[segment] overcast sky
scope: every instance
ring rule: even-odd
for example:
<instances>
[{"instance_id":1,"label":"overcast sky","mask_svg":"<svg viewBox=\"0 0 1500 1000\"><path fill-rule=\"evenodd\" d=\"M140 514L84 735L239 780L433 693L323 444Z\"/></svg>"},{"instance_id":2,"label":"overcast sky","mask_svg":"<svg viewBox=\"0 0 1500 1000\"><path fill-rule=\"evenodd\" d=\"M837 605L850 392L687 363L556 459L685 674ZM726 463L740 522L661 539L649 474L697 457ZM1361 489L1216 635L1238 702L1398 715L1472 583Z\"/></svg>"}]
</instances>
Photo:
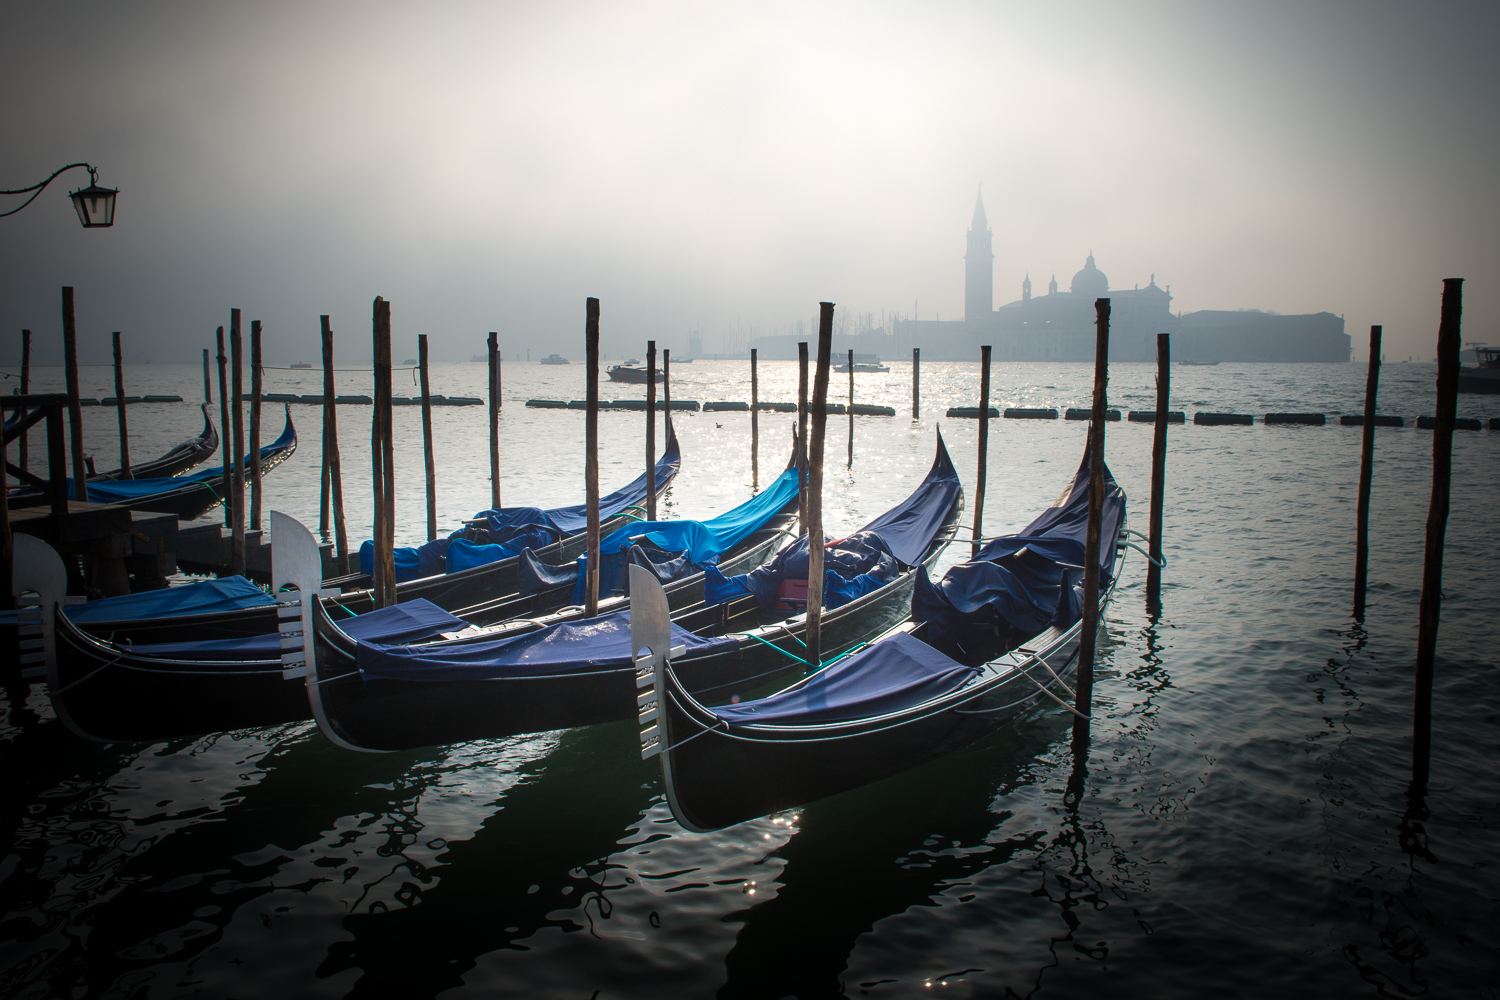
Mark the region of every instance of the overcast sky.
<instances>
[{"instance_id":1,"label":"overcast sky","mask_svg":"<svg viewBox=\"0 0 1500 1000\"><path fill-rule=\"evenodd\" d=\"M124 330L128 357L191 361L235 305L265 322L268 359L315 361L318 314L331 313L342 353L368 356L371 299L391 299L398 360L427 332L437 359L467 358L493 328L507 351L581 353L585 296L601 297L606 350L637 353L648 336L681 350L695 327L713 352L737 326L775 333L833 299L841 312L962 316L964 234L981 182L995 240L996 305L1015 299L1027 271L1040 292L1054 271L1065 288L1091 248L1115 288L1170 283L1177 309L1240 308L1344 313L1362 361L1369 323L1385 323L1388 357L1432 356L1442 277L1466 277L1464 340L1500 342L1497 78L1500 4L1137 4L273 3L54 3L9 5L0 39L0 189L31 184L70 160L89 160L121 195L114 229L83 231L65 194L88 179L74 170L22 213L0 221L0 361L15 362L22 327L34 329L44 355L60 340L59 286L75 285L84 360L105 360L109 331Z\"/></svg>"}]
</instances>

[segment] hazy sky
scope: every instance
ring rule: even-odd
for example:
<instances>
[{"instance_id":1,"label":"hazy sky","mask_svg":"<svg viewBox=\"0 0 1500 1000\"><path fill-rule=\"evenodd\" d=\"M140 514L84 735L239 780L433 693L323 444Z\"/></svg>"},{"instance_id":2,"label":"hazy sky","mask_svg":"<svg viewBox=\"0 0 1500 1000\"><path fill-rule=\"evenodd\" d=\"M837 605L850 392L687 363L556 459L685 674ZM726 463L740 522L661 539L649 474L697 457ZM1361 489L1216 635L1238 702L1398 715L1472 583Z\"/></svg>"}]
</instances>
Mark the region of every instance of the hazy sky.
<instances>
[{"instance_id":1,"label":"hazy sky","mask_svg":"<svg viewBox=\"0 0 1500 1000\"><path fill-rule=\"evenodd\" d=\"M391 299L398 361L428 332L438 359L467 358L494 328L507 352L581 354L585 296L601 297L606 351L638 353L648 336L680 350L695 326L712 352L737 325L766 331L813 316L822 298L849 312L962 316L964 234L981 182L995 240L996 305L1016 298L1027 270L1040 291L1054 271L1065 288L1091 248L1115 288L1170 283L1178 307L1342 312L1362 358L1369 323L1385 323L1388 357L1432 356L1442 277L1467 277L1464 340L1500 342L1497 66L1500 4L1028 4L384 3L54 3L9 5L0 39L0 189L29 185L70 160L89 160L121 195L114 229L83 231L65 195L87 175L68 173L26 211L0 222L0 361L15 362L22 326L35 330L44 353L60 342L59 286L75 285L84 360L105 360L109 330L125 331L128 357L191 361L235 306L264 321L270 360L315 360L318 314L331 313L342 356L368 356L371 299Z\"/></svg>"}]
</instances>

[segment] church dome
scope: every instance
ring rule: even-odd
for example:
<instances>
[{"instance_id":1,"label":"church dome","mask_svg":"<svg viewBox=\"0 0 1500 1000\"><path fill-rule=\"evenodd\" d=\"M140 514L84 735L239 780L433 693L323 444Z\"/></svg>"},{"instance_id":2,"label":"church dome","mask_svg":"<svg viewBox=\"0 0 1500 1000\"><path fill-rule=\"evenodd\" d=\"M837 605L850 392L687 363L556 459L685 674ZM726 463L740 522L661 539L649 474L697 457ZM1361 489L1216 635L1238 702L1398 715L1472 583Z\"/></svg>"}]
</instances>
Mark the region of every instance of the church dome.
<instances>
[{"instance_id":1,"label":"church dome","mask_svg":"<svg viewBox=\"0 0 1500 1000\"><path fill-rule=\"evenodd\" d=\"M1096 267L1094 256L1090 253L1083 268L1074 275L1071 285L1071 293L1091 297L1102 297L1108 292L1109 286L1107 276Z\"/></svg>"}]
</instances>

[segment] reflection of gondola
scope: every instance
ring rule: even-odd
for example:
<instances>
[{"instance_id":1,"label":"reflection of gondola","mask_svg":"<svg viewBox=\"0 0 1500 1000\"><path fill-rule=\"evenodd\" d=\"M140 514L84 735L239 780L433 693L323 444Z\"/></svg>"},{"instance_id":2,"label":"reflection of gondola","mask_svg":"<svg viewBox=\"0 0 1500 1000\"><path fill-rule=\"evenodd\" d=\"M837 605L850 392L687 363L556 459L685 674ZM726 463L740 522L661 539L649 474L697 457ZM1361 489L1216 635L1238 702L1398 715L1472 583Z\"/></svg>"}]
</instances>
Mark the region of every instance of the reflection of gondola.
<instances>
[{"instance_id":1,"label":"reflection of gondola","mask_svg":"<svg viewBox=\"0 0 1500 1000\"><path fill-rule=\"evenodd\" d=\"M992 540L972 562L953 568L938 586L922 581L913 603L913 617L864 649L767 698L709 709L696 699L682 676L689 660L667 662L666 651L673 641L667 619L646 581L633 581L634 645L653 650L651 679L641 697L643 722L656 722L642 734L643 754L661 756L664 782L674 816L691 831L711 830L857 787L931 760L973 741L1025 711L1059 702L1081 637L1081 564L1088 509L1088 469L1085 461L1064 504L1049 509L1018 535ZM1115 542L1124 528L1125 494L1107 478L1102 538ZM1118 577L1116 544L1106 544L1100 556L1103 607ZM979 641L996 641L1005 649L988 660L964 656ZM938 646L968 661L950 658Z\"/></svg>"},{"instance_id":2,"label":"reflection of gondola","mask_svg":"<svg viewBox=\"0 0 1500 1000\"><path fill-rule=\"evenodd\" d=\"M635 704L636 672L628 652L629 612L623 609L576 623L522 623L470 638L397 647L357 644L339 635L340 628L317 608L319 640L315 677L308 678L316 715L331 739L361 749L398 749L606 722L629 717ZM891 572L883 580L864 570L849 580L830 570L826 589L848 600L824 615L823 648L836 652L871 637L904 612L918 566L931 565L952 537L963 505L962 490L940 437L932 470L910 498L862 529L867 542L882 546L886 558L875 563ZM674 639L692 651L677 667L693 691L749 687L799 666L805 661L776 642L795 647L805 629L804 617L780 605L788 590L770 579L779 568L790 568L807 545L802 539L786 546L770 564L749 574L756 585L770 582L771 601L743 590L724 602L714 592L735 582L711 571L704 603L681 612L672 628ZM664 610L669 603L657 583Z\"/></svg>"}]
</instances>

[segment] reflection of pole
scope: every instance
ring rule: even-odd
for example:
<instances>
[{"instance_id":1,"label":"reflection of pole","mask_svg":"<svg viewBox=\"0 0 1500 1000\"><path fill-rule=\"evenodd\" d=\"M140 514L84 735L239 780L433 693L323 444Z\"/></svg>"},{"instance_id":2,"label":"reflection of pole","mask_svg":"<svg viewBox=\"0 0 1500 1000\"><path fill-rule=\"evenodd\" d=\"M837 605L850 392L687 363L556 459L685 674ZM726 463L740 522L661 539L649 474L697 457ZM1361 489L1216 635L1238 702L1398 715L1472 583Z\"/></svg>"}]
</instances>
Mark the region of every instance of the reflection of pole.
<instances>
[{"instance_id":1,"label":"reflection of pole","mask_svg":"<svg viewBox=\"0 0 1500 1000\"><path fill-rule=\"evenodd\" d=\"M750 355L751 377L751 393L750 410L752 457L752 490L758 490L758 392L757 349L751 349Z\"/></svg>"},{"instance_id":2,"label":"reflection of pole","mask_svg":"<svg viewBox=\"0 0 1500 1000\"><path fill-rule=\"evenodd\" d=\"M975 505L972 533L972 555L977 556L983 544L982 520L987 474L987 455L991 358L991 345L982 345L981 350L981 386L979 412L978 453L976 476Z\"/></svg>"},{"instance_id":3,"label":"reflection of pole","mask_svg":"<svg viewBox=\"0 0 1500 1000\"><path fill-rule=\"evenodd\" d=\"M1161 545L1165 481L1165 466L1169 404L1170 374L1170 351L1169 334L1160 332L1157 336L1157 401L1152 454L1152 486L1148 546L1153 562L1147 565L1147 604L1159 604L1161 572L1157 563L1163 562Z\"/></svg>"},{"instance_id":4,"label":"reflection of pole","mask_svg":"<svg viewBox=\"0 0 1500 1000\"><path fill-rule=\"evenodd\" d=\"M124 389L122 352L120 331L112 332L112 339L114 366L114 374L120 458L120 479L125 480L134 479L131 473L128 443L128 430Z\"/></svg>"},{"instance_id":5,"label":"reflection of pole","mask_svg":"<svg viewBox=\"0 0 1500 1000\"><path fill-rule=\"evenodd\" d=\"M1365 400L1357 515L1355 576L1353 617L1362 618L1365 610L1368 561L1368 519L1373 467L1376 403L1382 334L1382 326L1372 325L1370 333L1370 353Z\"/></svg>"},{"instance_id":6,"label":"reflection of pole","mask_svg":"<svg viewBox=\"0 0 1500 1000\"><path fill-rule=\"evenodd\" d=\"M436 505L435 476L429 371L429 360L427 334L419 334L418 339L420 384L422 395L422 410L427 523L427 539L431 541L436 539Z\"/></svg>"},{"instance_id":7,"label":"reflection of pole","mask_svg":"<svg viewBox=\"0 0 1500 1000\"><path fill-rule=\"evenodd\" d=\"M1096 299L1096 350L1093 404L1088 441L1089 463L1089 507L1084 565L1084 591L1077 673L1074 731L1075 740L1085 738L1089 730L1088 716L1091 709L1092 686L1099 618L1100 567L1102 544L1102 510L1104 498L1104 446L1107 391L1110 299Z\"/></svg>"},{"instance_id":8,"label":"reflection of pole","mask_svg":"<svg viewBox=\"0 0 1500 1000\"><path fill-rule=\"evenodd\" d=\"M647 361L648 375L646 393L647 402L646 411L646 452L647 520L655 522L657 513L656 500L655 465L655 417L656 395L655 389L656 371L656 346L654 340L649 340L647 347Z\"/></svg>"},{"instance_id":9,"label":"reflection of pole","mask_svg":"<svg viewBox=\"0 0 1500 1000\"><path fill-rule=\"evenodd\" d=\"M598 426L599 324L599 299L590 297L586 299L586 418L585 463L587 524L585 598L585 617L595 617L598 611L600 526L598 471Z\"/></svg>"},{"instance_id":10,"label":"reflection of pole","mask_svg":"<svg viewBox=\"0 0 1500 1000\"><path fill-rule=\"evenodd\" d=\"M808 555L809 559L806 618L807 626L807 659L813 670L821 666L821 616L823 599L824 557L822 518L822 494L833 312L834 303L822 302L820 308L817 363L811 408L811 435L808 465L807 508Z\"/></svg>"},{"instance_id":11,"label":"reflection of pole","mask_svg":"<svg viewBox=\"0 0 1500 1000\"><path fill-rule=\"evenodd\" d=\"M1444 281L1437 351L1438 367L1433 454L1433 486L1427 523L1417 651L1413 743L1413 781L1425 787L1429 767L1431 735L1431 695L1436 642L1440 616L1443 553L1450 498L1452 435L1455 419L1460 346L1462 279L1451 278Z\"/></svg>"},{"instance_id":12,"label":"reflection of pole","mask_svg":"<svg viewBox=\"0 0 1500 1000\"><path fill-rule=\"evenodd\" d=\"M73 495L75 500L86 502L88 498L86 469L82 435L74 306L74 290L70 285L62 288L62 306L64 333L65 372L70 424L70 439L72 454L72 469L74 484Z\"/></svg>"}]
</instances>

